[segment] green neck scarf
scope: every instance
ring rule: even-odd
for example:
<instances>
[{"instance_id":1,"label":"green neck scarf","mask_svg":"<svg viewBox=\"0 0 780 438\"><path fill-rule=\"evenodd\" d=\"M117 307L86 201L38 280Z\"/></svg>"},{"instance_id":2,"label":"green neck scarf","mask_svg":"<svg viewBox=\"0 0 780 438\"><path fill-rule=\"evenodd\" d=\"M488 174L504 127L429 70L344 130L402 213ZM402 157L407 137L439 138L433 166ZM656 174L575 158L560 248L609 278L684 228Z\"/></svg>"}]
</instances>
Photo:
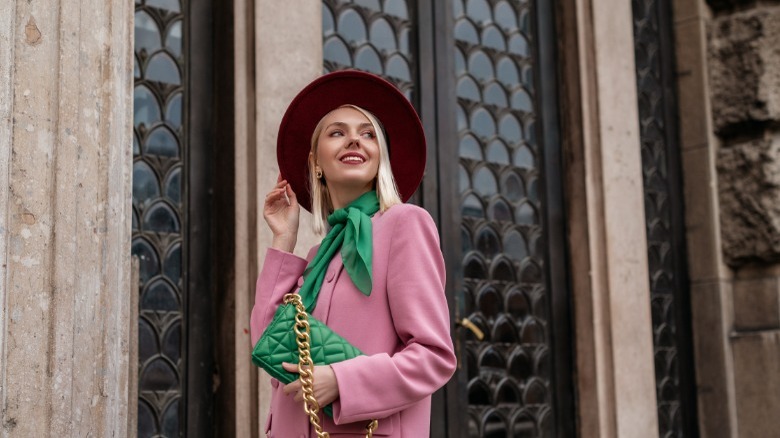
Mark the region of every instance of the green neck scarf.
<instances>
[{"instance_id":1,"label":"green neck scarf","mask_svg":"<svg viewBox=\"0 0 780 438\"><path fill-rule=\"evenodd\" d=\"M303 303L309 313L314 309L327 268L336 252L341 248L342 259L347 272L355 285L365 296L370 295L372 286L372 227L371 218L379 209L379 202L375 191L369 191L358 198L346 207L333 212L327 219L332 228L323 239L315 257L308 265L303 274L304 282L299 293L302 298Z\"/></svg>"}]
</instances>

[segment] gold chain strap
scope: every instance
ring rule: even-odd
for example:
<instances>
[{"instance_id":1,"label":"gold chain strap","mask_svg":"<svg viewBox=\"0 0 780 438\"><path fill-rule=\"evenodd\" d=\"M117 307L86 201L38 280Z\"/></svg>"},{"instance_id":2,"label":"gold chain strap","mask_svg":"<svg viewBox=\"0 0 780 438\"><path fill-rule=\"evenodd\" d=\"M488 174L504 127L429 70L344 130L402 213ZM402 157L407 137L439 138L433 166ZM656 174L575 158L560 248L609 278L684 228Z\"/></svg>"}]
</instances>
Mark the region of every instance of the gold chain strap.
<instances>
[{"instance_id":1,"label":"gold chain strap","mask_svg":"<svg viewBox=\"0 0 780 438\"><path fill-rule=\"evenodd\" d=\"M302 388L304 403L304 409L310 421L314 428L318 438L329 438L329 433L324 431L321 427L318 414L319 410L319 405L314 395L313 386L313 374L314 364L310 352L310 326L308 320L308 316L299 294L286 294L283 300L285 304L291 304L295 305L297 311L295 319L294 331L296 335L296 341L298 348L299 355L298 370ZM378 420L372 420L366 427L366 438L372 438L374 430L378 427Z\"/></svg>"}]
</instances>

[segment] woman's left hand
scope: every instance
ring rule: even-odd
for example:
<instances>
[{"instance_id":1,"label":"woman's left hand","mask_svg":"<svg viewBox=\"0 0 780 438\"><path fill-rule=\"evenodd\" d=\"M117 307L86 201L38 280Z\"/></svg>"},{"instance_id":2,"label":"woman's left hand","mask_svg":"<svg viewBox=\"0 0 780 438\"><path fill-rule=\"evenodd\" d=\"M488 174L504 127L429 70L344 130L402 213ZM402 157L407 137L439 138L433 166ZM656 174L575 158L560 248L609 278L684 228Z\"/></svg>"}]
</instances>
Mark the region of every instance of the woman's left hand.
<instances>
[{"instance_id":1,"label":"woman's left hand","mask_svg":"<svg viewBox=\"0 0 780 438\"><path fill-rule=\"evenodd\" d=\"M314 395L320 408L327 406L337 399L339 395L339 391L336 376L332 369L329 365L324 365L320 366L315 366L313 376ZM286 395L295 394L295 401L303 401L303 394L300 379L296 380L284 386L283 390ZM283 363L283 366L286 371L296 373L298 372L298 365L289 363Z\"/></svg>"}]
</instances>

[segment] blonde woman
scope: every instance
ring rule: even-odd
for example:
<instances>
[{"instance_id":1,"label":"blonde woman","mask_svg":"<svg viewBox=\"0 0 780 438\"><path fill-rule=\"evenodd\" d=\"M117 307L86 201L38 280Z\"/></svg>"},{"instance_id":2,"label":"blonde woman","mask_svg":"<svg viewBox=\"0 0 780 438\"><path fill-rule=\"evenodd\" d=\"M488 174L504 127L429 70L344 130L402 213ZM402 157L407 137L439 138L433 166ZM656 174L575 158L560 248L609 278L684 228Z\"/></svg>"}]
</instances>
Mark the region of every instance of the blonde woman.
<instances>
[{"instance_id":1,"label":"blonde woman","mask_svg":"<svg viewBox=\"0 0 780 438\"><path fill-rule=\"evenodd\" d=\"M267 253L258 282L251 324L253 344L258 340L286 293L297 292L310 313L363 352L363 356L328 365L314 364L314 394L321 407L332 403L333 417L322 416L323 429L337 436L364 436L367 422L378 418L377 436L420 437L429 435L431 394L446 383L455 370L456 360L450 335L449 313L444 293L445 271L436 227L430 215L420 207L403 203L414 193L422 178L426 155L425 139L418 116L404 96L392 85L376 76L354 70L327 74L308 85L291 103L280 126L277 153L281 174L278 182L265 198L264 217L273 234L273 242ZM316 437L304 411L299 380L286 385L272 379L273 395L265 433L272 437ZM326 233L321 243L310 250L306 260L292 254L297 241L300 206L313 213L315 230ZM287 371L297 372L297 365L286 364Z\"/></svg>"}]
</instances>

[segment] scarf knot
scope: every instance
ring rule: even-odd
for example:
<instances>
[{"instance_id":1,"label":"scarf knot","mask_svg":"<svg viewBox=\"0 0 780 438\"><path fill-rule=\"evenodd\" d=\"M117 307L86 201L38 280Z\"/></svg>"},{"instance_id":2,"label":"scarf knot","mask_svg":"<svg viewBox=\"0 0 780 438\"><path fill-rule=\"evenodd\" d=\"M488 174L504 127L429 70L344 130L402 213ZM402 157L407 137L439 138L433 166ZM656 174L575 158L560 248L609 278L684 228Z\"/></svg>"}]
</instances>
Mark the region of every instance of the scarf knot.
<instances>
[{"instance_id":1,"label":"scarf knot","mask_svg":"<svg viewBox=\"0 0 780 438\"><path fill-rule=\"evenodd\" d=\"M302 298L303 303L309 313L313 311L328 265L340 248L344 267L355 285L364 295L369 296L372 288L372 229L371 218L379 209L379 202L375 191L369 191L361 196L344 208L334 211L327 219L332 228L323 239L317 253L304 272L304 282L299 293Z\"/></svg>"}]
</instances>

